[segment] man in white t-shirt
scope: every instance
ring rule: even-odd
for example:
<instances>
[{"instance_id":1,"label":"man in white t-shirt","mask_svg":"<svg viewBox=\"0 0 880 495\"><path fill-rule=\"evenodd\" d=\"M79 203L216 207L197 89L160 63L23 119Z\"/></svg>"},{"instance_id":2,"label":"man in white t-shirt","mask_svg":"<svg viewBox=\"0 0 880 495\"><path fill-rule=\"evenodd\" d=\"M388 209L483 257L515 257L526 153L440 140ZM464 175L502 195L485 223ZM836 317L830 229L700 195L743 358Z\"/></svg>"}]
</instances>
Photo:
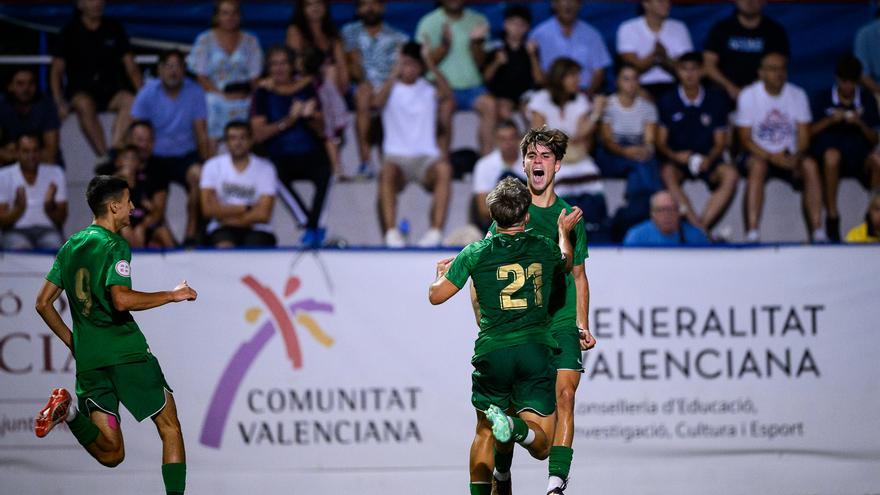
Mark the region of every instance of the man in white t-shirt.
<instances>
[{"instance_id":1,"label":"man in white t-shirt","mask_svg":"<svg viewBox=\"0 0 880 495\"><path fill-rule=\"evenodd\" d=\"M669 18L670 0L642 0L641 5L644 15L625 21L619 26L616 38L617 52L624 61L634 66L640 73L640 83L643 89L647 90L657 101L662 94L675 87L674 64L678 57L692 50L693 46L687 26L683 22Z\"/></svg>"},{"instance_id":2,"label":"man in white t-shirt","mask_svg":"<svg viewBox=\"0 0 880 495\"><path fill-rule=\"evenodd\" d=\"M56 249L60 247L63 241L61 231L68 212L65 174L59 166L39 163L41 140L37 134L23 134L16 140L19 162L0 169L0 229L3 229L2 246L6 250Z\"/></svg>"},{"instance_id":3,"label":"man in white t-shirt","mask_svg":"<svg viewBox=\"0 0 880 495\"><path fill-rule=\"evenodd\" d=\"M397 194L402 191L408 182L417 181L434 194L430 214L430 227L417 244L422 247L437 246L441 243L451 191L452 168L437 146L437 122L438 100L450 97L451 92L445 79L418 43L410 42L404 45L391 75L374 97L374 106L382 109L383 135L382 147L384 160L379 177L379 210L385 245L389 247L402 247L407 244L403 234L397 227L396 212ZM426 67L435 77L436 88L423 77Z\"/></svg>"},{"instance_id":4,"label":"man in white t-shirt","mask_svg":"<svg viewBox=\"0 0 880 495\"><path fill-rule=\"evenodd\" d=\"M817 163L807 155L809 144L809 125L812 119L808 100L804 90L787 82L787 58L779 53L769 53L763 57L759 70L759 80L743 89L738 98L735 122L745 153L743 161L747 178L746 203L746 241L757 243L760 239L759 227L763 204L765 183L768 177L775 177L786 181L797 189L802 189L803 205L807 215L809 238L812 242L824 242L828 240L821 226L821 182Z\"/></svg>"},{"instance_id":5,"label":"man in white t-shirt","mask_svg":"<svg viewBox=\"0 0 880 495\"><path fill-rule=\"evenodd\" d=\"M515 123L511 120L503 120L496 126L495 135L496 148L491 152L476 162L473 172L473 182L472 221L482 233L487 231L492 221L486 201L488 195L502 178L509 176L514 176L525 182L526 177L522 167L522 159L519 147L520 139L520 133Z\"/></svg>"},{"instance_id":6,"label":"man in white t-shirt","mask_svg":"<svg viewBox=\"0 0 880 495\"><path fill-rule=\"evenodd\" d=\"M210 219L207 229L210 244L218 248L228 248L244 246L273 246L277 243L270 224L273 211L275 193L278 181L274 166L268 161L251 154L253 139L250 124L234 120L225 126L224 135L227 152L210 159L203 165L200 181L200 190L201 207L206 218Z\"/></svg>"}]
</instances>

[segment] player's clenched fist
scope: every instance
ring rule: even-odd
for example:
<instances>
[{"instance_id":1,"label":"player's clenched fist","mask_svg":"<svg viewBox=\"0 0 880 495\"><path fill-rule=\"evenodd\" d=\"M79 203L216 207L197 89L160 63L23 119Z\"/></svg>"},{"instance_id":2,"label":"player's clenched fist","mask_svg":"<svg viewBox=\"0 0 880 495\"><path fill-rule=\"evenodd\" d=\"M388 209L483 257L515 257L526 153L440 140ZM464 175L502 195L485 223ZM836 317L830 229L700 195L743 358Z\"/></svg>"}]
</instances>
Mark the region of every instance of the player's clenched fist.
<instances>
[{"instance_id":1,"label":"player's clenched fist","mask_svg":"<svg viewBox=\"0 0 880 495\"><path fill-rule=\"evenodd\" d=\"M172 294L174 302L189 301L194 301L197 297L197 292L187 285L186 279L178 285L173 289Z\"/></svg>"}]
</instances>

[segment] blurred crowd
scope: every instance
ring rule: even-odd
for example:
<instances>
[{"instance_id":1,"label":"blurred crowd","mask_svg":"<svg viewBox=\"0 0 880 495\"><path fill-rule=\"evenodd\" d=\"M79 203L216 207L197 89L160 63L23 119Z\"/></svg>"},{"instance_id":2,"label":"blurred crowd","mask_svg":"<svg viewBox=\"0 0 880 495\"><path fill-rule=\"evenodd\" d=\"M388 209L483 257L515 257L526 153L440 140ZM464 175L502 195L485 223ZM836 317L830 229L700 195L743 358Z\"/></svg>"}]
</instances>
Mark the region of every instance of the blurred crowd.
<instances>
[{"instance_id":1,"label":"blurred crowd","mask_svg":"<svg viewBox=\"0 0 880 495\"><path fill-rule=\"evenodd\" d=\"M78 0L76 14L60 33L52 50L48 95L37 92L36 70L23 66L13 71L0 104L0 211L3 249L55 249L62 243L68 196L59 137L60 122L72 114L98 161L94 172L119 175L129 181L134 208L131 227L123 231L132 247L216 246L271 246L294 233L274 232L271 220L277 199L301 227L300 245L314 247L324 244L328 227L322 223L328 188L334 180L376 181L379 222L385 246L402 247L410 243L397 212L397 197L410 181L424 186L432 200L426 207L430 228L412 243L426 248L444 243L453 180L465 171L473 187L469 210L472 237L481 237L490 223L485 197L500 179L511 175L524 180L519 140L527 127L553 126L569 134L570 144L556 177L556 194L582 209L590 242L635 245L703 245L730 241L730 233L716 229L740 186L744 188L744 239L759 243L765 184L769 178L784 180L801 195L807 242L877 242L880 225L880 108L880 18L870 22L857 33L854 51L837 59L833 85L811 96L786 78L791 48L785 26L764 15L764 0L735 0L730 16L713 25L702 49L693 45L687 24L670 17L670 0L641 0L637 16L620 24L614 54L595 28L578 17L583 7L580 0L551 0L553 17L535 24L528 5L510 3L504 10L502 26L495 26L463 0L439 0L437 8L420 19L413 37L385 22L383 0L356 0L357 19L339 27L331 20L328 0L295 0L284 43L266 48L246 28L238 0L217 0L210 24L194 41L189 53L173 50L160 53L154 76L145 79L121 22L104 16L104 0ZM841 226L837 191L842 177L855 177L871 193L862 224ZM476 112L478 150L451 150L454 116L457 111ZM608 211L604 183L608 178L625 180L624 202L616 211ZM340 150L346 127L355 128L358 164L343 167ZM711 194L701 211L694 207L682 184L693 180L705 182ZM168 190L172 181L187 190L186 211L168 211ZM175 238L167 218L186 217L183 238ZM115 113L109 142L98 116L101 112ZM315 192L305 198L292 183L311 181Z\"/></svg>"}]
</instances>

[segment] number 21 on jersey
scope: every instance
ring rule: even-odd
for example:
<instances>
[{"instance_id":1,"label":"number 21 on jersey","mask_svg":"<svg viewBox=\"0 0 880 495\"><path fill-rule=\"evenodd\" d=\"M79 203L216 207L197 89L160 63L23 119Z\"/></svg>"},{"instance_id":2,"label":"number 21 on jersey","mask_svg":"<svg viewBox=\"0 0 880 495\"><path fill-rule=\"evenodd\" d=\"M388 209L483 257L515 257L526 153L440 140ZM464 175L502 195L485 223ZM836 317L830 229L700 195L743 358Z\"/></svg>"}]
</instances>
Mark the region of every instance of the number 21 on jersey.
<instances>
[{"instance_id":1,"label":"number 21 on jersey","mask_svg":"<svg viewBox=\"0 0 880 495\"><path fill-rule=\"evenodd\" d=\"M513 298L512 295L523 287L528 278L532 278L535 295L535 302L536 306L543 306L541 289L543 284L542 275L542 265L539 263L532 263L525 269L519 264L510 264L499 266L497 270L497 280L509 280L512 273L513 277L509 284L502 289L500 295L500 303L502 310L507 310L526 309L529 301L525 298Z\"/></svg>"}]
</instances>

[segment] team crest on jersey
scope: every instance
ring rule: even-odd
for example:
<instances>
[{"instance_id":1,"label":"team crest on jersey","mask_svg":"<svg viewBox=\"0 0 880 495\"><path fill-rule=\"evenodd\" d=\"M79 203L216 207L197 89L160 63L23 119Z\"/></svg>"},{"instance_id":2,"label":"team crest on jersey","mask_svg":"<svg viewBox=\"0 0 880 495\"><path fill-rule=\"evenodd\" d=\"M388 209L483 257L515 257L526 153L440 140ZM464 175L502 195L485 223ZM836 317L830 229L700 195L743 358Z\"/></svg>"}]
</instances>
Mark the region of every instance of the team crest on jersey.
<instances>
[{"instance_id":1,"label":"team crest on jersey","mask_svg":"<svg viewBox=\"0 0 880 495\"><path fill-rule=\"evenodd\" d=\"M123 277L130 277L131 272L130 265L127 260L119 260L115 266L115 270L117 274Z\"/></svg>"}]
</instances>

